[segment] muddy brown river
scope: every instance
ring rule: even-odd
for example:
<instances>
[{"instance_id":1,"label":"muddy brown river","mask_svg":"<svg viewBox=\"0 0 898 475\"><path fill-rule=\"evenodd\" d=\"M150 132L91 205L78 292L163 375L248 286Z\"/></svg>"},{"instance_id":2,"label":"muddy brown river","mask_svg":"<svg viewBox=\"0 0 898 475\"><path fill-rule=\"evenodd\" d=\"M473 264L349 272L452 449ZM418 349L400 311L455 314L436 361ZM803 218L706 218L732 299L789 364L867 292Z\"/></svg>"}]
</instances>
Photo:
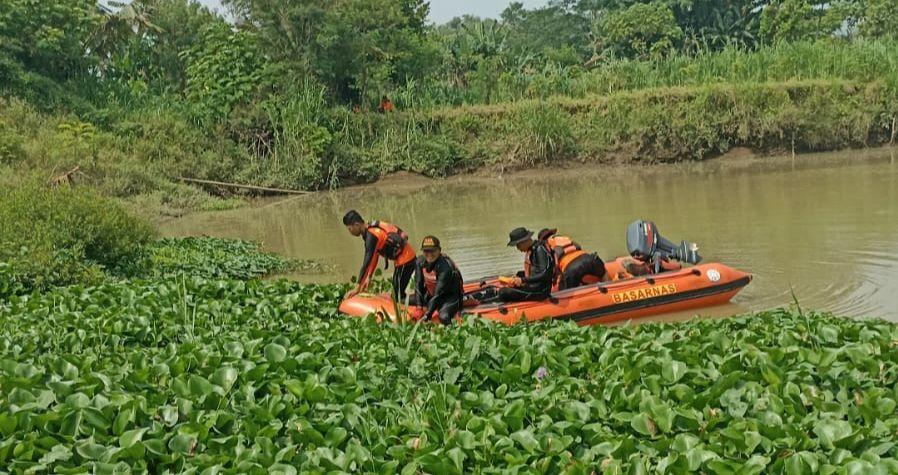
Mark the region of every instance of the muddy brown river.
<instances>
[{"instance_id":1,"label":"muddy brown river","mask_svg":"<svg viewBox=\"0 0 898 475\"><path fill-rule=\"evenodd\" d=\"M720 262L754 274L755 280L727 306L693 312L710 316L723 316L791 304L793 291L801 306L854 317L880 317L898 321L898 150L889 148L781 157L720 159L696 163L635 167L596 167L522 173L499 178L459 177L437 183L418 179L389 181L378 185L265 202L234 211L196 214L163 223L162 232L167 235L209 235L262 241L267 249L297 258L322 260L336 267L326 274L292 276L303 281L328 282L347 280L358 271L362 254L362 241L349 235L340 220L349 208L358 209L366 219L382 219L396 223L410 233L415 247L425 234L435 234L443 240L444 251L455 259L467 279L512 270L521 266L522 255L506 245L508 230L521 225L533 229L555 227L605 258L626 254L625 227L636 218L653 219L663 235L674 242L685 239L697 242L706 262ZM690 315L673 315L671 319L682 319Z\"/></svg>"}]
</instances>

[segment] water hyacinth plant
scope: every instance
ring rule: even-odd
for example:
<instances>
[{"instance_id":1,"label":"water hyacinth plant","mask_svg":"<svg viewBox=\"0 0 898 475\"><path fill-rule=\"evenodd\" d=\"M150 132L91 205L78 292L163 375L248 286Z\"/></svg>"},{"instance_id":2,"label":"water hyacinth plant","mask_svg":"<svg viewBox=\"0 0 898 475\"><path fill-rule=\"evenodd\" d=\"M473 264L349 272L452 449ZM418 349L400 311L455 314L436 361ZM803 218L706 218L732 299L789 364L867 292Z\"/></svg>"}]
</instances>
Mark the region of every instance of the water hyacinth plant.
<instances>
[{"instance_id":1,"label":"water hyacinth plant","mask_svg":"<svg viewBox=\"0 0 898 475\"><path fill-rule=\"evenodd\" d=\"M246 241L209 237L186 237L182 238L167 238L156 241L143 249L143 259L137 272L142 277L158 278L185 275L208 278L248 279L276 273L289 271L300 267L305 268L307 264L286 259L276 254L262 251L260 244Z\"/></svg>"},{"instance_id":2,"label":"water hyacinth plant","mask_svg":"<svg viewBox=\"0 0 898 475\"><path fill-rule=\"evenodd\" d=\"M898 428L898 326L880 321L859 321L781 310L722 321L584 328L559 323L503 327L471 319L453 327L375 324L372 320L338 318L335 306L346 286L306 286L284 281L205 280L183 276L163 282L117 282L93 288L67 287L46 294L12 298L0 306L0 469L10 473L523 473L896 473L896 432Z\"/></svg>"}]
</instances>

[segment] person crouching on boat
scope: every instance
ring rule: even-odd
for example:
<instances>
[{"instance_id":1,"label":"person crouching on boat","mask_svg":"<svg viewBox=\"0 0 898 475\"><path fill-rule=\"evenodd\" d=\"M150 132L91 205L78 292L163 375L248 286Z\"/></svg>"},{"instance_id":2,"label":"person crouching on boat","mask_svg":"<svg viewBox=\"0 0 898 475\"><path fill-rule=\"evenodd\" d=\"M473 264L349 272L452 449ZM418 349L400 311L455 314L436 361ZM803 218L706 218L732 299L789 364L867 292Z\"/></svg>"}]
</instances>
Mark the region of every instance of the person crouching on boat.
<instances>
[{"instance_id":1,"label":"person crouching on boat","mask_svg":"<svg viewBox=\"0 0 898 475\"><path fill-rule=\"evenodd\" d=\"M563 290L600 282L606 280L606 270L605 265L601 258L595 253L590 254L583 250L580 245L567 236L557 235L557 229L543 229L538 236L539 242L544 242L553 255L556 264L553 290Z\"/></svg>"},{"instance_id":2,"label":"person crouching on boat","mask_svg":"<svg viewBox=\"0 0 898 475\"><path fill-rule=\"evenodd\" d=\"M434 236L427 236L422 240L421 250L423 255L416 260L415 286L415 294L409 304L419 307L417 315L412 314L413 319L431 320L436 312L440 323L448 326L460 312L464 296L462 275L455 263L447 256L442 253L440 241Z\"/></svg>"},{"instance_id":3,"label":"person crouching on boat","mask_svg":"<svg viewBox=\"0 0 898 475\"><path fill-rule=\"evenodd\" d=\"M393 298L397 301L404 301L406 294L406 289L415 271L415 263L416 255L412 247L408 242L408 235L395 225L382 221L376 221L366 224L361 215L355 210L350 210L343 218L343 223L352 236L363 238L365 249L365 254L359 274L357 287L348 293L346 299L366 290L377 267L379 256L385 257L387 267L390 260L395 261L392 282Z\"/></svg>"},{"instance_id":4,"label":"person crouching on boat","mask_svg":"<svg viewBox=\"0 0 898 475\"><path fill-rule=\"evenodd\" d=\"M505 302L542 300L548 298L552 288L555 265L554 257L544 242L538 242L533 239L533 232L521 227L510 232L508 246L514 246L521 252L525 254L524 265L524 270L518 273L516 277L506 280L507 286L498 290L498 299Z\"/></svg>"}]
</instances>

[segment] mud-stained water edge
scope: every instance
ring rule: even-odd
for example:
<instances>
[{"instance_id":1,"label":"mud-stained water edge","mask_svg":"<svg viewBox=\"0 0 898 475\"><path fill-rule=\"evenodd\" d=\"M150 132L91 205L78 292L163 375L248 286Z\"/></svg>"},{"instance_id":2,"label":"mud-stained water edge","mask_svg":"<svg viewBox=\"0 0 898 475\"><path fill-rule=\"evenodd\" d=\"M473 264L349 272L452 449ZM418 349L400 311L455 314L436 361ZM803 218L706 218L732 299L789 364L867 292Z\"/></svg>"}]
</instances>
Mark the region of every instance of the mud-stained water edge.
<instances>
[{"instance_id":1,"label":"mud-stained water edge","mask_svg":"<svg viewBox=\"0 0 898 475\"><path fill-rule=\"evenodd\" d=\"M395 222L409 232L415 246L425 234L436 234L467 278L517 269L522 255L505 246L509 229L519 226L533 228L556 227L607 259L626 253L625 228L635 218L653 219L665 237L675 241L685 239L698 242L706 262L720 262L753 273L756 279L729 306L693 312L718 317L790 304L793 291L802 306L854 317L882 317L898 322L898 149L886 148L789 157L741 158L641 167L581 167L565 170L536 170L498 178L458 177L444 181L394 179L377 185L284 199L232 211L196 214L164 223L161 227L164 235L209 235L262 241L267 249L297 258L321 260L336 265L335 271L324 275L295 275L301 281L328 282L347 280L358 271L362 253L362 241L347 234L340 220L345 210L356 208L367 218ZM679 320L692 314L664 318Z\"/></svg>"}]
</instances>

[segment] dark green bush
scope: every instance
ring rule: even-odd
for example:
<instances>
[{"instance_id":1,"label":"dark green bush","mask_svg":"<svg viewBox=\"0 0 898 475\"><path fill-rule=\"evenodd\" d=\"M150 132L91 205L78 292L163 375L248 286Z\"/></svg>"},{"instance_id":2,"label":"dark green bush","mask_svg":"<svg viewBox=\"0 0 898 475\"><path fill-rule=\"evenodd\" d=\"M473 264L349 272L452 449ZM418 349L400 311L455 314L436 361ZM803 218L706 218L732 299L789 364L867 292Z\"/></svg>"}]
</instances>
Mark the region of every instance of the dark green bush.
<instances>
[{"instance_id":1,"label":"dark green bush","mask_svg":"<svg viewBox=\"0 0 898 475\"><path fill-rule=\"evenodd\" d=\"M75 284L92 284L104 279L106 269L122 269L136 266L141 246L149 241L153 233L149 224L129 214L116 202L88 188L63 186L55 189L34 182L0 190L0 262L6 262L1 272L6 283L0 286L0 294L45 289L51 286Z\"/></svg>"}]
</instances>

